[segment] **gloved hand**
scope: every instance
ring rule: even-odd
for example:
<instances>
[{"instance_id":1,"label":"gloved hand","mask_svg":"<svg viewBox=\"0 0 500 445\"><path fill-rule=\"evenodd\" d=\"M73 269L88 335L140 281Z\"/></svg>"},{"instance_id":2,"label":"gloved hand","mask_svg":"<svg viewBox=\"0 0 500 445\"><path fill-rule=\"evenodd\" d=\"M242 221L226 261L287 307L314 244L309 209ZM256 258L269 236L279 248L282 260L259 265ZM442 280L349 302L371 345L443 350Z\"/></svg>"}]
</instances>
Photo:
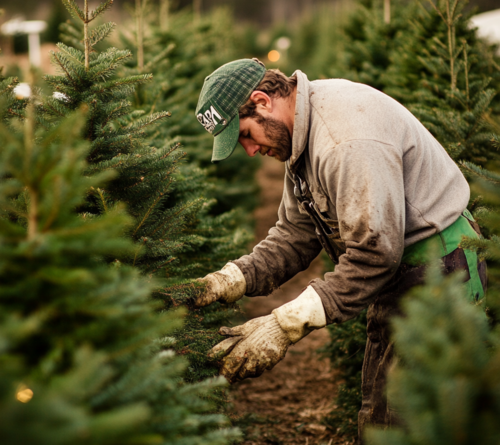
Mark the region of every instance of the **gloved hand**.
<instances>
[{"instance_id":1,"label":"gloved hand","mask_svg":"<svg viewBox=\"0 0 500 445\"><path fill-rule=\"evenodd\" d=\"M210 351L209 356L214 356L222 352L228 354L223 359L223 365L220 372L231 383L247 378L260 376L266 369L270 369L283 359L291 342L287 335L281 328L274 314L254 319L234 328L222 327L218 333L230 337L217 345Z\"/></svg>"},{"instance_id":2,"label":"gloved hand","mask_svg":"<svg viewBox=\"0 0 500 445\"><path fill-rule=\"evenodd\" d=\"M227 303L232 303L243 297L246 291L246 281L240 269L233 263L227 263L220 271L209 274L203 278L198 280L206 284L206 288L204 292L198 296L195 302L196 306L200 307L208 305L218 300Z\"/></svg>"},{"instance_id":3,"label":"gloved hand","mask_svg":"<svg viewBox=\"0 0 500 445\"><path fill-rule=\"evenodd\" d=\"M232 328L222 327L218 333L230 337L217 345L209 352L209 356L213 357L223 353L223 365L220 372L231 383L247 378L260 376L267 369L272 369L277 363L283 359L290 345L297 342L313 330L326 326L326 320L323 305L319 296L312 287L308 286L305 291L294 300L274 310L270 315L254 319L240 326Z\"/></svg>"}]
</instances>

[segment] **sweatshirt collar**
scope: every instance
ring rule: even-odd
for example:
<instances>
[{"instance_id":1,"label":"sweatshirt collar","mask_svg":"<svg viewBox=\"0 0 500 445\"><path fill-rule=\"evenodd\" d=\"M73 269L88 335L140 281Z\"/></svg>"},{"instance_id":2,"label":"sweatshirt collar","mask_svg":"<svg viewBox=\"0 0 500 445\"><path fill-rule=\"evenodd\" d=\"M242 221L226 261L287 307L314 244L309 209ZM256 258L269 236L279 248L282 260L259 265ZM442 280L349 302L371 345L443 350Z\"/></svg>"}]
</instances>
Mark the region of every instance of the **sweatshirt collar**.
<instances>
[{"instance_id":1,"label":"sweatshirt collar","mask_svg":"<svg viewBox=\"0 0 500 445\"><path fill-rule=\"evenodd\" d=\"M295 112L294 126L292 138L292 155L289 161L289 164L292 169L295 163L306 148L308 142L310 119L309 86L309 82L306 74L299 70L298 70L293 73L297 76L297 90Z\"/></svg>"}]
</instances>

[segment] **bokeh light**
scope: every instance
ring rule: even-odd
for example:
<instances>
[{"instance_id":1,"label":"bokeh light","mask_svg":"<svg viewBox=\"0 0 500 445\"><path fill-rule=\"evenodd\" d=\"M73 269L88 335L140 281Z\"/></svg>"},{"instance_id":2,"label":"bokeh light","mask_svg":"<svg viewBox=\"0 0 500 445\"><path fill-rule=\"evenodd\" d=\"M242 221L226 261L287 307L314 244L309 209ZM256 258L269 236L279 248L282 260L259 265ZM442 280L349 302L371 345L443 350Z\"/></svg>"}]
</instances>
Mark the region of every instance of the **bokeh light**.
<instances>
[{"instance_id":1,"label":"bokeh light","mask_svg":"<svg viewBox=\"0 0 500 445\"><path fill-rule=\"evenodd\" d=\"M33 391L24 385L22 383L18 388L16 395L17 400L23 403L27 403L28 402L32 399L33 395Z\"/></svg>"},{"instance_id":2,"label":"bokeh light","mask_svg":"<svg viewBox=\"0 0 500 445\"><path fill-rule=\"evenodd\" d=\"M277 62L280 58L280 53L276 50L271 50L268 54L268 58L270 62Z\"/></svg>"}]
</instances>

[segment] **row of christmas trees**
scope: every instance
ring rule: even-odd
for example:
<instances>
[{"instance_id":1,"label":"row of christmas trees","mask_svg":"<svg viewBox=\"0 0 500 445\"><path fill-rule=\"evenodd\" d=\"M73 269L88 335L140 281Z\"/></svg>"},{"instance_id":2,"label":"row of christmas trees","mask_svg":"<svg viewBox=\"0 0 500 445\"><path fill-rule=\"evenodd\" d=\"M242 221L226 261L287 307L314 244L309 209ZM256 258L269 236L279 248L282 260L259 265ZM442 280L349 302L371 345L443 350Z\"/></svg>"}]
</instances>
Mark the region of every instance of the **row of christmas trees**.
<instances>
[{"instance_id":1,"label":"row of christmas trees","mask_svg":"<svg viewBox=\"0 0 500 445\"><path fill-rule=\"evenodd\" d=\"M92 10L86 1L62 0L73 19L62 26L62 42L50 57L59 74L29 79L31 87L26 94L16 89L17 78L1 78L0 221L0 443L9 444L123 443L225 444L239 436L222 414L225 405L224 382L214 378L218 369L206 359L206 353L219 339L216 328L237 312L237 307L215 304L208 308L187 310L199 289L193 281L243 253L250 238L251 220L249 215L257 200L253 178L257 163L240 163L240 152L221 168L210 165L211 141L192 114L205 76L227 61L244 56L229 23L229 15L220 12L195 20L187 13L169 15L168 27L157 21L156 6L136 1L132 33L116 32L114 23L102 23L101 17L112 5L112 0L105 1ZM106 44L113 37L115 47Z\"/></svg>"},{"instance_id":2,"label":"row of christmas trees","mask_svg":"<svg viewBox=\"0 0 500 445\"><path fill-rule=\"evenodd\" d=\"M390 95L410 109L443 145L471 183L483 178L491 183L498 183L498 143L500 131L500 62L498 48L479 39L469 20L473 11L466 12L467 0L392 0L389 17L386 2L375 0L359 0L354 8L345 2L306 18L291 28L278 28L277 32L288 35L292 41L286 65L300 68L312 78L341 77L368 84ZM408 424L408 431L376 435L373 443L443 443L495 443L500 430L484 419L497 417L500 410L499 379L485 374L497 371L499 351L487 345L498 344L499 333L491 335L472 309L456 303L458 293L456 280L444 280L433 270L428 286L414 294L415 302L407 305L408 318L404 323L396 322L394 338L404 365L396 370L389 390L394 404ZM332 341L324 350L345 380L334 402L336 407L324 421L335 431L351 439L357 435L357 413L360 407L361 367L366 336L366 314L345 324L329 326ZM469 208L481 224L486 235L497 233L498 221L487 211L499 207L499 192L474 186ZM497 248L494 240L479 246L484 250L488 244L490 276L489 307L496 307ZM471 323L459 335L456 328ZM433 343L433 337L440 337L440 345ZM489 195L488 206L480 200ZM456 411L453 418L447 409Z\"/></svg>"}]
</instances>

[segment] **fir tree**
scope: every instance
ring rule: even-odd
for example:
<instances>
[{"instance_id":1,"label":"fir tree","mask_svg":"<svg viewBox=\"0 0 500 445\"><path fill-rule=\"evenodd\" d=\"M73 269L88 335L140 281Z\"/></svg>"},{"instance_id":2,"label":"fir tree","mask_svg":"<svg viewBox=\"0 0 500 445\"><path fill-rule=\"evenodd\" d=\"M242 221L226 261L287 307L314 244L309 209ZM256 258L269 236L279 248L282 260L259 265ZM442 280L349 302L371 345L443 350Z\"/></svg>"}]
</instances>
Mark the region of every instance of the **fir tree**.
<instances>
[{"instance_id":1,"label":"fir tree","mask_svg":"<svg viewBox=\"0 0 500 445\"><path fill-rule=\"evenodd\" d=\"M180 327L180 312L159 313L149 294L156 284L117 260L129 257L137 247L123 236L133 222L120 205L98 217L77 214L74 210L82 205L89 190L104 187L112 171L91 177L84 175L90 144L79 136L88 116L81 112L71 113L48 131L35 127L33 105L29 105L25 119L13 121L9 127L0 123L0 236L0 442L4 444L115 444L119 443L200 444L224 444L235 437L235 431L224 428L223 417L204 413L212 409L204 398L220 383L207 381L196 385L183 384L180 376L187 363L168 350L173 344L172 331ZM108 258L116 258L114 265L109 265Z\"/></svg>"},{"instance_id":2,"label":"fir tree","mask_svg":"<svg viewBox=\"0 0 500 445\"><path fill-rule=\"evenodd\" d=\"M405 32L408 18L415 12L415 2L411 2L408 6L405 0L392 0L391 15L389 23L384 19L385 11L381 1L373 0L359 0L355 10L351 15L344 28L345 41L343 50L340 57L342 67L336 71L341 71L341 76L350 80L367 84L382 91L385 91L385 73L391 65L391 58L401 32Z\"/></svg>"},{"instance_id":3,"label":"fir tree","mask_svg":"<svg viewBox=\"0 0 500 445\"><path fill-rule=\"evenodd\" d=\"M467 0L427 0L428 8L419 7L408 23L408 31L400 34L392 54L392 62L384 78L385 92L399 100L412 111L443 145L454 159L461 164L463 172L467 175L474 173L488 176L488 172L478 169L499 156L490 143L491 123L498 118L500 101L494 97L500 88L499 60L495 55L496 48L481 41L471 27L469 20L470 14L464 14Z\"/></svg>"},{"instance_id":4,"label":"fir tree","mask_svg":"<svg viewBox=\"0 0 500 445\"><path fill-rule=\"evenodd\" d=\"M295 26L283 31L279 29L274 31L275 38L288 34L291 40L291 44L285 62L285 68L289 71L300 69L305 72L310 80L329 77L338 77L344 73L343 69L345 37L344 27L351 7L348 3L343 1L330 5L324 5L305 16ZM283 71L283 63L280 58L279 65Z\"/></svg>"},{"instance_id":5,"label":"fir tree","mask_svg":"<svg viewBox=\"0 0 500 445\"><path fill-rule=\"evenodd\" d=\"M343 76L358 81L362 81L382 90L407 106L436 137L459 165L468 179L480 176L498 183L499 176L483 168L498 157L497 152L492 143L491 133L498 121L498 107L495 96L499 88L498 80L499 70L494 48L478 39L468 23L469 15L463 13L465 1L440 0L436 2L427 2L425 7L420 2L394 2L390 24L383 20L383 10L381 2L361 2L361 6L353 15L345 30L347 41L344 47L343 65ZM342 376L347 380L335 402L340 408L333 411L327 421L333 428L342 428L356 420L356 409L361 400L347 396L359 393L360 381L355 372ZM353 350L353 339L357 338L356 333L357 322L350 322L354 324L335 331L330 348L333 360L350 361L350 354L342 354L342 349L335 346L345 344L348 351ZM474 194L469 207L479 221L485 212ZM356 349L363 349L365 341L361 339ZM351 437L355 436L355 428L350 428Z\"/></svg>"},{"instance_id":6,"label":"fir tree","mask_svg":"<svg viewBox=\"0 0 500 445\"><path fill-rule=\"evenodd\" d=\"M143 21L149 25L143 28L144 38L138 40L139 29L132 34L121 33L122 46L127 47L134 47L142 40L144 57L144 70L152 72L155 77L155 82L138 88L134 97L134 107L149 113L152 109L168 109L172 115L169 120L169 125L162 126L154 136L153 142L168 140L174 142L181 142L189 156L189 160L207 172L209 188L204 196L215 200L209 212L214 216L232 211L233 226L251 229L248 214L253 211L258 201L258 193L254 178L256 171L260 164L257 158L249 160L243 150L237 149L225 162L215 165L211 163L213 137L205 131L194 116L194 112L205 77L222 65L235 59L255 56L248 47L248 43L235 31L231 15L226 11L220 9L194 20L191 13L183 11L169 14L169 28L164 28L157 23L158 11L155 6L144 12L145 17ZM124 74L136 73L141 66L137 57L129 61L126 66L131 69Z\"/></svg>"},{"instance_id":7,"label":"fir tree","mask_svg":"<svg viewBox=\"0 0 500 445\"><path fill-rule=\"evenodd\" d=\"M438 262L428 270L426 285L414 290L404 302L405 317L394 320L394 341L399 360L389 374L388 389L389 403L401 416L404 427L385 430L372 429L367 432L367 442L371 445L406 445L497 444L500 438L500 425L498 421L500 414L500 333L498 329L491 334L483 308L470 304L465 298L461 273L443 278ZM491 292L487 301L493 305ZM499 228L497 215L495 229Z\"/></svg>"},{"instance_id":8,"label":"fir tree","mask_svg":"<svg viewBox=\"0 0 500 445\"><path fill-rule=\"evenodd\" d=\"M125 203L134 221L127 234L136 242L135 252L121 261L136 266L147 276L159 276L165 279L166 286L155 293L155 297L162 300L166 309L189 303L198 289L189 279L201 276L207 270L216 270L235 257L248 241L248 236L242 230L236 230L227 214L208 218L210 203L203 195L205 174L198 168L181 167L186 155L171 138L155 137L152 129L160 134L164 131L160 125L172 113L164 111L156 111L157 105L147 107L147 112L132 108L128 98L144 91L136 89L151 81L152 75L143 73L141 69L121 77L116 71L134 59L130 51L110 48L98 52L96 45L103 41L114 29L114 23L105 23L90 30L89 24L111 6L111 0L101 4L91 13L86 2L83 10L72 0L64 1L79 26L69 22L65 27L66 41L74 46L58 43L59 52L52 53L53 61L62 74L45 78L55 91L57 97L45 98L42 109L48 126L57 121L69 111L84 104L90 108L83 134L91 144L86 174L91 176L110 170L117 171L117 176L104 188L95 188L79 211L96 216L107 213L120 203ZM219 339L217 328L236 312L235 305L229 308L216 304L207 308L190 311L184 327L174 333L178 341L173 347L191 361L186 378L190 381L198 381L218 373L216 366L207 361L206 353ZM83 44L78 40L83 35Z\"/></svg>"}]
</instances>

